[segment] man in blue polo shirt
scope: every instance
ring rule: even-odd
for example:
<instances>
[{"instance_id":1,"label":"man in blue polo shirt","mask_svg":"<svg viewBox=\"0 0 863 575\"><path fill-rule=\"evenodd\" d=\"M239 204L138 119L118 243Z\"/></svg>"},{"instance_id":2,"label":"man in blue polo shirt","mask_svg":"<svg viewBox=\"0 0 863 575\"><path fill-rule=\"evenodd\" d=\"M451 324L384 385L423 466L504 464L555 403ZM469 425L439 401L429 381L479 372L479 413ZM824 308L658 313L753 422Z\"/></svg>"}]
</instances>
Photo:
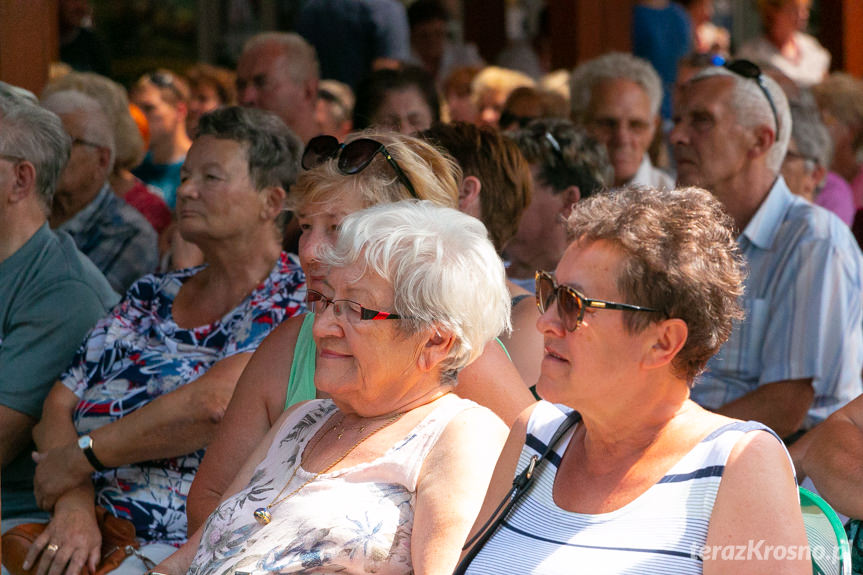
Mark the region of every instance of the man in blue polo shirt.
<instances>
[{"instance_id":1,"label":"man in blue polo shirt","mask_svg":"<svg viewBox=\"0 0 863 575\"><path fill-rule=\"evenodd\" d=\"M41 415L43 400L89 329L119 298L93 263L78 251L72 239L65 233L53 233L47 223L55 185L69 156L70 142L58 117L0 84L0 468L2 472L2 526L4 531L18 523L47 515L38 509L33 494L33 473L31 429Z\"/></svg>"},{"instance_id":2,"label":"man in blue polo shirt","mask_svg":"<svg viewBox=\"0 0 863 575\"><path fill-rule=\"evenodd\" d=\"M729 416L763 422L786 438L809 429L862 392L863 354L863 257L847 226L833 214L792 194L779 174L791 132L789 105L780 87L750 62L739 61L703 71L683 86L671 137L678 169L678 185L698 185L711 191L724 205L737 226L739 246L750 268L742 301L746 315L694 386L691 397L701 405Z\"/></svg>"}]
</instances>

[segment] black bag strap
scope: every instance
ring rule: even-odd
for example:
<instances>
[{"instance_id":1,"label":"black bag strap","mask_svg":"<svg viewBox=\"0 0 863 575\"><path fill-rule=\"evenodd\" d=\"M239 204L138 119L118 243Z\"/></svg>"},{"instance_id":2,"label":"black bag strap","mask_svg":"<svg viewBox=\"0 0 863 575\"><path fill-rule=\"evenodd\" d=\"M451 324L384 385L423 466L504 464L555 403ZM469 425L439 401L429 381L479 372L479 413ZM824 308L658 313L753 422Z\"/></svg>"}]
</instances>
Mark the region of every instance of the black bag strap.
<instances>
[{"instance_id":1,"label":"black bag strap","mask_svg":"<svg viewBox=\"0 0 863 575\"><path fill-rule=\"evenodd\" d=\"M534 455L524 470L514 478L512 487L483 526L465 545L462 550L471 549L460 562L452 575L463 575L472 561L505 519L513 507L530 488L533 484L533 480L543 462L547 460L554 447L568 430L575 424L581 421L581 414L574 410L566 418L557 429L549 441L544 452L539 456Z\"/></svg>"}]
</instances>

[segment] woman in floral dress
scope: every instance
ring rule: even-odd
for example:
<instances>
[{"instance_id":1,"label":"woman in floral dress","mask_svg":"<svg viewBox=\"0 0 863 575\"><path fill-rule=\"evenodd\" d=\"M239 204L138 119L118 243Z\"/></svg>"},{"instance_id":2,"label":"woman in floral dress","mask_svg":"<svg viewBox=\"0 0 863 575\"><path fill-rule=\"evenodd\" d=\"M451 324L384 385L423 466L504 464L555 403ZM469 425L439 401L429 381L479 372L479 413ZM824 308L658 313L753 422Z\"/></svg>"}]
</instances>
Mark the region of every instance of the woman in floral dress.
<instances>
[{"instance_id":1,"label":"woman in floral dress","mask_svg":"<svg viewBox=\"0 0 863 575\"><path fill-rule=\"evenodd\" d=\"M99 563L101 537L95 519L95 504L134 523L140 541L151 544L141 549L158 561L186 540L185 499L197 467L233 392L238 377L261 340L284 319L304 311L305 280L297 261L280 250L280 227L285 191L296 178L301 143L274 115L235 107L215 111L201 119L199 133L184 163L176 216L184 238L199 245L208 264L163 275L147 275L133 284L119 305L94 327L46 400L42 420L34 434L38 448L35 490L39 505L54 512L46 530L32 545L26 561L43 572L76 574ZM136 560L131 569L144 570L140 560Z\"/></svg>"}]
</instances>

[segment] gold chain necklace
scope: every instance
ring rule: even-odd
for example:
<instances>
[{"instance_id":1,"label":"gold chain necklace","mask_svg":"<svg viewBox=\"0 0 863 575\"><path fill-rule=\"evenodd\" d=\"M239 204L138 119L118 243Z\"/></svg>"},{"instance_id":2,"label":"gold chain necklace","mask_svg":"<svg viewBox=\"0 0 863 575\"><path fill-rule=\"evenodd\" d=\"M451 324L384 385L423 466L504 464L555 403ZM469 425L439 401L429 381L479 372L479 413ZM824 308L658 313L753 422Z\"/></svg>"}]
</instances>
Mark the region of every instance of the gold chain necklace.
<instances>
[{"instance_id":1,"label":"gold chain necklace","mask_svg":"<svg viewBox=\"0 0 863 575\"><path fill-rule=\"evenodd\" d=\"M315 474L298 487L283 497L281 497L284 492L296 476L298 471L301 466L301 460L296 466L291 476L285 485L271 502L264 507L257 508L253 514L256 521L262 525L266 525L270 523L272 519L271 509L295 495L306 486L317 479L321 475L329 471L347 457L350 453L371 436L393 424L401 418L406 412L402 412L395 415L386 420L384 424L359 439L335 460L323 469ZM337 426L333 426L324 432L320 439L314 444L315 449L324 437ZM367 427L364 425L359 428L361 432Z\"/></svg>"}]
</instances>

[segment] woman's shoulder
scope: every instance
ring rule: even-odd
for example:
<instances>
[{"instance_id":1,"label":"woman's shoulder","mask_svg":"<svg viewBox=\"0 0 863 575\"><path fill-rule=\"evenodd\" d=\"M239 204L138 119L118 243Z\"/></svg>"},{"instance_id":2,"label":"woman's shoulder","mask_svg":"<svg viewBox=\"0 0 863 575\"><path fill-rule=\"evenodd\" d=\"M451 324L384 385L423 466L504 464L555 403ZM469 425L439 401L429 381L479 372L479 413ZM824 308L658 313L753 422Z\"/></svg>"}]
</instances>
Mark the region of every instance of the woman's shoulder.
<instances>
[{"instance_id":1,"label":"woman's shoulder","mask_svg":"<svg viewBox=\"0 0 863 575\"><path fill-rule=\"evenodd\" d=\"M254 310L278 308L286 310L289 316L305 311L306 285L305 276L295 256L282 251L280 256L266 279L259 285L255 289L245 301L247 307Z\"/></svg>"},{"instance_id":2,"label":"woman's shoulder","mask_svg":"<svg viewBox=\"0 0 863 575\"><path fill-rule=\"evenodd\" d=\"M552 403L544 400L540 400L525 411L519 418L524 429L526 437L533 437L545 444L555 432L573 410L565 406Z\"/></svg>"},{"instance_id":3,"label":"woman's shoulder","mask_svg":"<svg viewBox=\"0 0 863 575\"><path fill-rule=\"evenodd\" d=\"M296 403L284 411L274 424L279 430L276 437L282 442L292 440L300 440L307 435L308 430L316 428L317 424L336 409L335 404L329 399L312 399Z\"/></svg>"}]
</instances>

